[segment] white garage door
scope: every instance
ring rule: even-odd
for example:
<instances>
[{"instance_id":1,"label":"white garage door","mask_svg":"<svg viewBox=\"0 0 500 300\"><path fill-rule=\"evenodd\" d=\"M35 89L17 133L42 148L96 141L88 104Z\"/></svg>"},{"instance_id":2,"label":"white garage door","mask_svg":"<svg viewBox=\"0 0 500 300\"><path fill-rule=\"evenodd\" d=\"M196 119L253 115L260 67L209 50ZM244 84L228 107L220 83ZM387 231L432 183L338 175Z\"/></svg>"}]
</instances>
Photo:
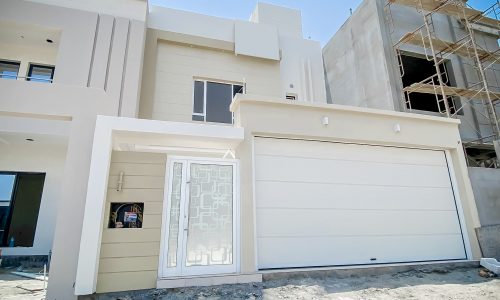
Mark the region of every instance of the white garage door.
<instances>
[{"instance_id":1,"label":"white garage door","mask_svg":"<svg viewBox=\"0 0 500 300\"><path fill-rule=\"evenodd\" d=\"M444 152L414 149L283 139L255 138L255 163L258 259L259 269L405 262L464 259L466 255L447 164Z\"/></svg>"}]
</instances>

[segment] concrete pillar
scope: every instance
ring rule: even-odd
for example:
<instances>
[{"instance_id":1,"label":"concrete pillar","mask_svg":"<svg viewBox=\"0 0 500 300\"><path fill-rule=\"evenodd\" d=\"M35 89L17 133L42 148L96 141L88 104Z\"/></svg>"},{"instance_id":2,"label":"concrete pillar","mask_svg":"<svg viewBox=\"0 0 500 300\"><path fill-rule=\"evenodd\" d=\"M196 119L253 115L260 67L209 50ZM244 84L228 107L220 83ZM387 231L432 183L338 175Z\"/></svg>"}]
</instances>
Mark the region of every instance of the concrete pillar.
<instances>
[{"instance_id":1,"label":"concrete pillar","mask_svg":"<svg viewBox=\"0 0 500 300\"><path fill-rule=\"evenodd\" d=\"M500 165L500 140L496 140L494 142L493 141L494 147L496 154L497 159Z\"/></svg>"},{"instance_id":2,"label":"concrete pillar","mask_svg":"<svg viewBox=\"0 0 500 300\"><path fill-rule=\"evenodd\" d=\"M62 299L66 300L71 299L76 299L74 292L74 288L82 227L92 148L96 116L77 116L72 119L71 130L68 142L67 155L63 179L61 183L61 196L59 201L53 247L53 257L50 268L50 275L48 285L47 299Z\"/></svg>"}]
</instances>

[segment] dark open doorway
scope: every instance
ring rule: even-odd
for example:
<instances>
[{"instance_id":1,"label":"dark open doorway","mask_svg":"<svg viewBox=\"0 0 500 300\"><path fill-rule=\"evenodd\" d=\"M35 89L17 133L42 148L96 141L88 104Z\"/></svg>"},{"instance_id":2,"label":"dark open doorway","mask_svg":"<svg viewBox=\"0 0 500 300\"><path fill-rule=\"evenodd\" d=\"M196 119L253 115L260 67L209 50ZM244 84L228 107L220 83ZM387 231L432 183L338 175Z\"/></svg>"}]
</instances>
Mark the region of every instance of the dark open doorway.
<instances>
[{"instance_id":1,"label":"dark open doorway","mask_svg":"<svg viewBox=\"0 0 500 300\"><path fill-rule=\"evenodd\" d=\"M4 172L0 172L0 245L4 247L6 246L23 247L31 247L33 246L42 194L45 178L45 173Z\"/></svg>"},{"instance_id":2,"label":"dark open doorway","mask_svg":"<svg viewBox=\"0 0 500 300\"><path fill-rule=\"evenodd\" d=\"M436 69L433 61L409 55L402 54L401 58L404 69L404 75L402 78L403 87L408 87L415 83L418 83L431 77L436 75ZM443 112L445 109L443 101L438 104L436 97L437 95L413 92L409 94L405 93L405 98L407 102L407 108L411 109L434 112ZM452 70L450 62L445 62L439 66L443 79L444 83L449 86L456 86L453 76L449 76ZM452 115L456 111L455 99L449 97L448 102ZM437 75L432 79L430 79L428 83L438 84ZM442 100L442 96L438 92L437 99Z\"/></svg>"}]
</instances>

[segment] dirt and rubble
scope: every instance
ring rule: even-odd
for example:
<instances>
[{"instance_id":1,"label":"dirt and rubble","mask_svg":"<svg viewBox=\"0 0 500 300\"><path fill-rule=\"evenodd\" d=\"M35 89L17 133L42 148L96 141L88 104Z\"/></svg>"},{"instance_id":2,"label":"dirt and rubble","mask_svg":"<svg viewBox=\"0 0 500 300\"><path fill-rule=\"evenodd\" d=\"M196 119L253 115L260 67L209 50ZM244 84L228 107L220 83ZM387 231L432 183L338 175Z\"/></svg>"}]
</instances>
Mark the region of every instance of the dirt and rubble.
<instances>
[{"instance_id":1,"label":"dirt and rubble","mask_svg":"<svg viewBox=\"0 0 500 300\"><path fill-rule=\"evenodd\" d=\"M337 299L341 300L358 299L500 299L500 277L490 277L491 273L482 272L483 277L479 275L481 268L468 268L454 269L420 269L397 273L368 276L352 276L341 278L335 276L309 277L306 272L302 277L274 279L261 283L173 289L167 290L150 290L131 292L112 293L87 297L85 299L106 300L187 299L227 300L232 299ZM20 277L4 272L0 272L0 299L18 300L23 299L43 299L43 282Z\"/></svg>"},{"instance_id":2,"label":"dirt and rubble","mask_svg":"<svg viewBox=\"0 0 500 300\"><path fill-rule=\"evenodd\" d=\"M210 287L183 288L167 290L153 290L131 293L121 293L96 296L92 299L105 300L182 299L219 299L223 300L238 299L335 299L341 300L356 299L496 299L500 299L500 278L483 277L479 275L480 268L462 268L453 270L443 269L421 269L398 273L372 276L352 276L345 278L337 278L333 276L311 278L306 276L289 279L285 278L266 281L262 283L229 285Z\"/></svg>"}]
</instances>

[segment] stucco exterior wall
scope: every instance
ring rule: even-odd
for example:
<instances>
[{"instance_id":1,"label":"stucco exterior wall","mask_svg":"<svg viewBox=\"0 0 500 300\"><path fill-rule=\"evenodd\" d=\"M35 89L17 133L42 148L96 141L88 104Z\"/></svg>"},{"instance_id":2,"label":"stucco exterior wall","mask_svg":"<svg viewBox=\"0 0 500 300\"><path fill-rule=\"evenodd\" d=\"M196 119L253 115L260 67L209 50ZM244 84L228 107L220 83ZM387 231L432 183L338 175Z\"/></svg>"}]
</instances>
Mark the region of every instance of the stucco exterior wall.
<instances>
[{"instance_id":1,"label":"stucco exterior wall","mask_svg":"<svg viewBox=\"0 0 500 300\"><path fill-rule=\"evenodd\" d=\"M15 61L20 63L19 69L18 80L26 80L22 77L28 77L29 65L31 63L46 65L55 65L57 57L57 48L55 47L51 49L43 48L25 47L17 45L2 44L0 51L0 60Z\"/></svg>"},{"instance_id":2,"label":"stucco exterior wall","mask_svg":"<svg viewBox=\"0 0 500 300\"><path fill-rule=\"evenodd\" d=\"M63 178L64 167L66 155L66 148L63 138L58 138L58 143L50 145L44 144L36 138L35 142L29 142L22 139L15 143L5 144L0 142L0 171L28 172L35 172L46 173L41 202L39 211L34 240L33 247L18 247L12 248L6 247L2 249L2 256L17 255L43 255L47 256L52 249L52 245L56 223L60 190L60 183Z\"/></svg>"},{"instance_id":3,"label":"stucco exterior wall","mask_svg":"<svg viewBox=\"0 0 500 300\"><path fill-rule=\"evenodd\" d=\"M36 25L60 30L61 34L55 63L56 69L53 84L10 80L0 80L0 116L70 121L66 157L63 174L60 182L59 205L52 249L51 274L49 282L47 299L75 299L74 288L88 177L96 115L117 115L136 117L137 111L145 33L145 21L127 18L122 15L106 15L97 9L99 4L88 11L24 1L0 0L0 22ZM137 1L144 15L146 14L147 2Z\"/></svg>"}]
</instances>

